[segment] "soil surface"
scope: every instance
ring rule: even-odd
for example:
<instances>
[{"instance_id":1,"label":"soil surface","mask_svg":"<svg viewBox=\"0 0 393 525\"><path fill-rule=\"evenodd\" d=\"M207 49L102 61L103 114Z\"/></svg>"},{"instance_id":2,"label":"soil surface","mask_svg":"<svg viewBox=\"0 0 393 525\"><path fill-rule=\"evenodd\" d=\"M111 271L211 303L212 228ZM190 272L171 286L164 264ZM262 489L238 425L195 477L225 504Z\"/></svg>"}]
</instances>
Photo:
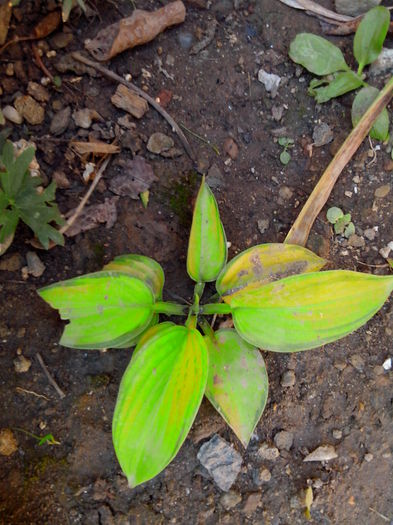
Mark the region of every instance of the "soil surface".
<instances>
[{"instance_id":1,"label":"soil surface","mask_svg":"<svg viewBox=\"0 0 393 525\"><path fill-rule=\"evenodd\" d=\"M290 355L264 352L270 383L268 405L246 451L205 400L190 435L173 462L156 478L130 491L115 457L111 440L111 419L121 376L130 359L131 350L85 351L62 348L58 343L64 325L56 313L35 292L41 286L97 270L119 253L140 253L154 257L166 270L165 298L176 294L190 301L193 289L185 265L193 201L201 174L206 173L217 198L230 247L230 258L253 244L282 241L316 182L350 129L351 94L320 106L306 93L311 76L288 59L289 43L301 30L323 35L317 19L272 0L218 0L214 2L188 1L186 22L163 33L148 44L123 53L105 65L121 76L131 73L133 82L154 97L170 99L166 108L173 118L194 133L186 132L196 156L192 162L166 121L151 107L141 119L130 118L124 128L125 112L110 103L117 84L84 68L59 72L60 63L69 52L82 49L85 38L93 38L99 29L133 12L133 1L90 3L87 17L75 10L68 23L37 45L46 68L63 81L60 89L47 85L48 100L39 102L46 112L42 124L10 124L12 141L24 138L36 144L41 173L46 181L64 179L55 196L63 214L76 207L88 187L82 180L85 162L69 148L69 141L93 138L119 144L120 152L110 164L88 204L100 204L114 198L109 182L122 172L121 162L140 154L151 165L158 180L151 183L147 209L138 198L121 196L113 201L118 218L66 239L65 246L41 252L28 244L32 236L27 226L19 225L14 243L0 261L0 429L10 429L15 440L13 454L0 456L0 522L4 524L216 524L306 524L303 491L311 485L314 497L310 524L392 524L393 517L393 373L381 366L392 354L393 305L391 299L366 326L341 341L316 350ZM388 274L387 263L379 252L393 240L392 177L389 143L374 150L367 139L339 178L328 203L351 213L358 237L349 241L334 234L323 210L311 233L309 247L329 260L329 267ZM1 107L26 94L29 80L40 84L44 74L33 58L30 41L11 46L0 56ZM221 491L197 459L198 450L216 433L242 454L242 469L228 494ZM26 0L16 9L9 35L26 35L56 4ZM94 108L102 117L85 130L71 118L55 137L49 130L55 115L65 109ZM182 155L165 158L147 151L147 141L155 131L171 136ZM303 462L305 455L322 445L333 445L338 456L328 461ZM275 435L284 429L294 441L267 459L261 452L265 444L275 448ZM261 68L282 77L274 99L257 77ZM25 274L27 251L36 251L46 269L40 277ZM322 123L329 125L333 142L310 149L314 130ZM276 140L282 136L294 139L290 162L284 167L279 158L282 149ZM218 23L213 38L206 48L192 55L189 48L204 38L214 19ZM352 65L352 36L332 38ZM66 396L61 399L38 363L37 352ZM152 10L162 6L159 0L136 0L137 7ZM59 445L40 444L29 433L41 436L51 433ZM380 88L387 79L382 74L372 80Z\"/></svg>"}]
</instances>

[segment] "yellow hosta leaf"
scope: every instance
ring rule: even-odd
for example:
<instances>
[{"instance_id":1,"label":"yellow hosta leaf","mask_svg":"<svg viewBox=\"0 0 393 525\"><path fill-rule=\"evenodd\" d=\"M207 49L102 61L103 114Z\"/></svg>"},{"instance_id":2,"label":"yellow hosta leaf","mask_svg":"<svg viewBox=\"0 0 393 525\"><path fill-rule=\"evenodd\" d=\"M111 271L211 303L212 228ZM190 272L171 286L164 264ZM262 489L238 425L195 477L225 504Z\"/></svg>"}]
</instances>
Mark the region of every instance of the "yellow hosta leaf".
<instances>
[{"instance_id":1,"label":"yellow hosta leaf","mask_svg":"<svg viewBox=\"0 0 393 525\"><path fill-rule=\"evenodd\" d=\"M309 273L293 276L256 288L239 292L223 298L232 308L235 327L239 334L250 343L266 350L281 352L290 352L311 349L339 339L365 324L381 307L393 289L393 276L378 276L348 271L328 271L319 273Z\"/></svg>"},{"instance_id":2,"label":"yellow hosta leaf","mask_svg":"<svg viewBox=\"0 0 393 525\"><path fill-rule=\"evenodd\" d=\"M326 261L307 249L297 245L274 243L268 243L255 246L242 252L233 259L224 267L219 276L216 283L216 288L220 295L231 295L241 290L259 286L291 275L317 271L325 265Z\"/></svg>"}]
</instances>

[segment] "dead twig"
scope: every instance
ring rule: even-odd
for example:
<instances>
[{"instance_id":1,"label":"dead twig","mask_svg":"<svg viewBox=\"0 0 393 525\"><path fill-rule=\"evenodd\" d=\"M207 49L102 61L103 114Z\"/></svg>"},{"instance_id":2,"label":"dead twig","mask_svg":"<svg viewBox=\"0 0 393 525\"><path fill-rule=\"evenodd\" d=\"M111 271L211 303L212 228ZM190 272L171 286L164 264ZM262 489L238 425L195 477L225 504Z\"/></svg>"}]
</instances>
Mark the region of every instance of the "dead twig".
<instances>
[{"instance_id":1,"label":"dead twig","mask_svg":"<svg viewBox=\"0 0 393 525\"><path fill-rule=\"evenodd\" d=\"M45 395L39 394L33 391L25 389L21 387L16 387L16 389L18 392L22 392L28 394L33 395L39 398L45 399L47 401L51 400L46 396Z\"/></svg>"},{"instance_id":2,"label":"dead twig","mask_svg":"<svg viewBox=\"0 0 393 525\"><path fill-rule=\"evenodd\" d=\"M284 242L288 244L296 244L302 246L306 245L311 228L318 215L326 203L335 184L339 176L358 148L371 129L373 124L380 113L390 101L393 95L393 77L392 77L369 108L364 114L357 125L348 136L328 166L303 207L288 234Z\"/></svg>"},{"instance_id":3,"label":"dead twig","mask_svg":"<svg viewBox=\"0 0 393 525\"><path fill-rule=\"evenodd\" d=\"M43 62L39 53L37 46L33 42L31 46L32 48L33 54L37 65L56 87L56 82L53 76L47 68Z\"/></svg>"},{"instance_id":4,"label":"dead twig","mask_svg":"<svg viewBox=\"0 0 393 525\"><path fill-rule=\"evenodd\" d=\"M349 16L340 14L325 8L322 6L311 0L280 0L281 2L290 7L306 11L307 14L309 14L319 17L317 18L324 17L322 18L341 22L345 22L353 20L353 18Z\"/></svg>"},{"instance_id":5,"label":"dead twig","mask_svg":"<svg viewBox=\"0 0 393 525\"><path fill-rule=\"evenodd\" d=\"M110 160L110 157L107 157L102 164L88 190L82 199L80 203L76 209L73 215L69 218L64 226L60 229L60 233L64 234L75 222L81 213L91 195L96 187L102 176Z\"/></svg>"},{"instance_id":6,"label":"dead twig","mask_svg":"<svg viewBox=\"0 0 393 525\"><path fill-rule=\"evenodd\" d=\"M78 52L72 53L72 57L76 60L94 68L108 78L124 85L135 92L149 103L169 124L176 133L181 141L184 148L191 160L195 161L195 157L191 147L187 139L179 126L171 116L149 95L132 83L123 79L123 78L102 65L87 58Z\"/></svg>"},{"instance_id":7,"label":"dead twig","mask_svg":"<svg viewBox=\"0 0 393 525\"><path fill-rule=\"evenodd\" d=\"M63 391L59 386L47 368L39 352L38 351L36 355L39 363L44 372L48 379L48 380L54 388L62 400L65 396L65 394Z\"/></svg>"}]
</instances>

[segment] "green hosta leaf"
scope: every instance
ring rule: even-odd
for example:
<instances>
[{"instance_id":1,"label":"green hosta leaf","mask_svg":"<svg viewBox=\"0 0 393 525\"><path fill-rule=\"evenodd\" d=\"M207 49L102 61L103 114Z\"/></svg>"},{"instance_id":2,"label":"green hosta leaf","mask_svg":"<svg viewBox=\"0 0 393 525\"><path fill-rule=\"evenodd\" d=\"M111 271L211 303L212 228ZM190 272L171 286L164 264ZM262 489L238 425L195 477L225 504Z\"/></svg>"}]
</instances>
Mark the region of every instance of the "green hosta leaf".
<instances>
[{"instance_id":1,"label":"green hosta leaf","mask_svg":"<svg viewBox=\"0 0 393 525\"><path fill-rule=\"evenodd\" d=\"M330 74L339 71L347 71L349 68L340 49L325 39L316 35L309 33L299 33L290 45L289 57L295 62L303 65L309 71L320 76Z\"/></svg>"},{"instance_id":2,"label":"green hosta leaf","mask_svg":"<svg viewBox=\"0 0 393 525\"><path fill-rule=\"evenodd\" d=\"M220 219L218 207L214 196L209 187L203 178L198 194L194 210L187 257L187 270L190 277L197 282L207 282L214 281L226 262L227 256L227 244L224 229Z\"/></svg>"},{"instance_id":3,"label":"green hosta leaf","mask_svg":"<svg viewBox=\"0 0 393 525\"><path fill-rule=\"evenodd\" d=\"M369 64L378 58L380 53L389 28L390 18L390 14L388 9L382 6L377 6L370 10L362 19L357 29L354 39L353 45L354 55L359 65L359 75L363 70L364 66Z\"/></svg>"},{"instance_id":4,"label":"green hosta leaf","mask_svg":"<svg viewBox=\"0 0 393 525\"><path fill-rule=\"evenodd\" d=\"M240 290L246 290L250 288L255 288L268 283L294 274L319 271L327 262L307 249L297 245L274 243L268 243L255 246L242 252L229 262L224 268L220 274L216 282L216 288L219 294L225 296L232 295Z\"/></svg>"},{"instance_id":5,"label":"green hosta leaf","mask_svg":"<svg viewBox=\"0 0 393 525\"><path fill-rule=\"evenodd\" d=\"M266 350L281 352L292 352L314 348L339 339L366 323L381 307L393 289L393 276L384 277L348 271L329 271L318 273L311 273L293 276L273 283L250 290L241 291L224 299L231 306L235 327L239 334L250 343Z\"/></svg>"},{"instance_id":6,"label":"green hosta leaf","mask_svg":"<svg viewBox=\"0 0 393 525\"><path fill-rule=\"evenodd\" d=\"M185 439L198 411L206 386L208 370L208 357L206 345L202 336L197 330L181 326L169 326L165 324L153 328L137 347L121 382L113 419L113 442L120 465L128 480L130 487L134 487L154 477L166 467L175 456Z\"/></svg>"},{"instance_id":7,"label":"green hosta leaf","mask_svg":"<svg viewBox=\"0 0 393 525\"><path fill-rule=\"evenodd\" d=\"M160 264L153 259L149 257L137 254L128 254L115 257L115 259L104 266L104 270L124 272L142 280L150 287L156 300L161 300L164 283L164 273Z\"/></svg>"},{"instance_id":8,"label":"green hosta leaf","mask_svg":"<svg viewBox=\"0 0 393 525\"><path fill-rule=\"evenodd\" d=\"M266 404L268 393L268 378L264 361L258 349L244 341L234 330L225 329L215 332L215 342L209 337L205 337L209 355L209 373L206 391L206 396L232 429L246 448L253 431L261 416Z\"/></svg>"},{"instance_id":9,"label":"green hosta leaf","mask_svg":"<svg viewBox=\"0 0 393 525\"><path fill-rule=\"evenodd\" d=\"M363 115L374 101L379 94L379 90L371 86L367 86L360 90L357 94L353 102L351 111L352 123L354 127L356 126ZM389 115L387 109L384 108L376 120L370 132L370 137L378 140L385 141L389 135Z\"/></svg>"},{"instance_id":10,"label":"green hosta leaf","mask_svg":"<svg viewBox=\"0 0 393 525\"><path fill-rule=\"evenodd\" d=\"M362 86L364 82L357 74L352 71L343 72L337 73L327 86L317 88L312 90L312 94L318 103L324 103L334 98L356 89Z\"/></svg>"},{"instance_id":11,"label":"green hosta leaf","mask_svg":"<svg viewBox=\"0 0 393 525\"><path fill-rule=\"evenodd\" d=\"M53 307L59 309L61 318L70 320L63 333L60 343L65 346L84 349L97 349L120 346L144 331L151 321L153 314L153 307L154 297L149 287L140 280L120 272L101 271L54 284L39 290L39 295Z\"/></svg>"}]
</instances>

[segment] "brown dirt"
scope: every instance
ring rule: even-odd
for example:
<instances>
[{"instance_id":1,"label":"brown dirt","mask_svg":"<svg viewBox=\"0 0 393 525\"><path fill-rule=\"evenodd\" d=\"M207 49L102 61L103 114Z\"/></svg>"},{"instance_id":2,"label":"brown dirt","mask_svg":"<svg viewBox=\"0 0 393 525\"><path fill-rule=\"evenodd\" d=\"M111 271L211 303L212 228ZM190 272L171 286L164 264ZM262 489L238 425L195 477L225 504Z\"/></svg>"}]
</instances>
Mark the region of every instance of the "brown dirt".
<instances>
[{"instance_id":1,"label":"brown dirt","mask_svg":"<svg viewBox=\"0 0 393 525\"><path fill-rule=\"evenodd\" d=\"M189 299L193 288L186 274L185 261L193 198L200 174L215 164L222 174L215 189L230 246L230 257L256 243L282 241L315 183L332 156L332 145L315 148L310 159L304 146L311 143L313 127L321 120L331 125L337 144L350 130L351 94L320 107L306 94L310 76L287 59L289 41L301 30L322 34L317 21L274 0L244 1L216 0L210 9L199 9L189 1L186 23L163 33L151 43L118 56L108 66L121 75L131 72L134 82L156 97L163 88L174 94L167 109L176 120L220 147L220 156L199 140L189 137L198 159L195 166L185 154L175 159L164 159L146 152L146 139L154 132L172 133L165 121L152 109L135 124L143 154L152 164L159 181L152 185L147 210L139 201L120 197L117 223L108 230L103 225L66 241L66 246L38 253L47 268L42 277L22 280L20 267L30 246L25 243L31 236L27 228L19 227L15 241L2 261L19 254L15 271L1 271L0 340L0 428L13 428L19 447L13 455L0 457L0 524L154 524L158 523L227 524L298 524L307 522L298 501L300 492L312 483L314 495L311 524L381 524L393 521L393 375L380 367L392 351L392 300L363 328L341 341L310 352L291 355L265 354L270 383L269 403L248 449L244 451L229 428L223 425L209 404L205 401L190 436L171 465L155 479L130 491L116 461L111 442L111 419L120 378L130 358L130 350L78 351L57 345L63 327L57 315L35 293L40 286L98 269L117 254L135 252L153 256L165 267L166 289ZM376 238L355 249L333 234L322 213L310 238L310 247L330 259L330 267L386 273L386 268L366 267L385 263L377 251L393 239L392 191L382 199L374 199L375 189L392 181L390 157L383 146L370 166L366 140L339 180L328 203L351 213L359 235L367 228L379 226ZM47 139L55 99L72 108L95 107L106 120L99 127L109 133L123 113L109 102L116 86L105 78L62 73L63 89L57 93L53 88L42 126L13 126L11 139L31 137L37 144L42 171L50 180L55 169L64 171L71 182L70 188L57 190L58 205L65 212L76 205L85 190L80 161L68 154L67 141L79 133L73 122L59 140ZM226 511L221 492L203 470L196 456L202 442L216 431L243 454L243 467L232 490L241 496L236 506ZM43 73L33 64L30 43L21 43L0 57L0 82L3 88L2 105L12 102L16 92L26 93L28 79L40 81ZM64 53L81 48L84 39L115 20L132 12L132 2L98 2L96 18L71 16L72 42L54 58L42 57L50 71ZM215 37L205 51L193 56L179 44L179 38L195 37L214 15L219 22ZM272 444L277 431L292 431L295 440L289 452L283 450L275 461L261 461L257 453L263 441ZM18 31L25 34L46 12L46 3L22 1ZM304 455L323 443L335 445L338 458L325 463L303 463ZM256 77L261 67L284 78L274 101ZM288 166L280 165L276 129L295 140ZM37 363L36 353L40 351L49 369L67 395L60 400ZM104 176L105 184L92 196L92 204L112 195L107 185L118 169L113 164ZM41 435L51 432L61 444L57 446L41 445L16 427ZM13 362L19 348L33 363L28 373L17 374ZM222 145L231 136L239 146L238 158L229 162ZM295 371L296 385L282 388L281 377L289 369ZM351 36L333 40L350 56ZM262 467L270 469L271 480L259 485L257 476ZM160 73L155 61L161 47L163 66L175 80ZM152 9L161 6L159 1L137 0L137 6ZM285 106L280 122L272 119L272 106ZM8 61L17 64L14 77L4 74ZM256 221L268 219L269 227L261 235ZM19 388L45 395L46 399L23 392ZM131 154L123 143L121 155L125 158ZM340 430L343 436L336 440L332 430ZM145 79L143 68L152 74Z\"/></svg>"}]
</instances>

